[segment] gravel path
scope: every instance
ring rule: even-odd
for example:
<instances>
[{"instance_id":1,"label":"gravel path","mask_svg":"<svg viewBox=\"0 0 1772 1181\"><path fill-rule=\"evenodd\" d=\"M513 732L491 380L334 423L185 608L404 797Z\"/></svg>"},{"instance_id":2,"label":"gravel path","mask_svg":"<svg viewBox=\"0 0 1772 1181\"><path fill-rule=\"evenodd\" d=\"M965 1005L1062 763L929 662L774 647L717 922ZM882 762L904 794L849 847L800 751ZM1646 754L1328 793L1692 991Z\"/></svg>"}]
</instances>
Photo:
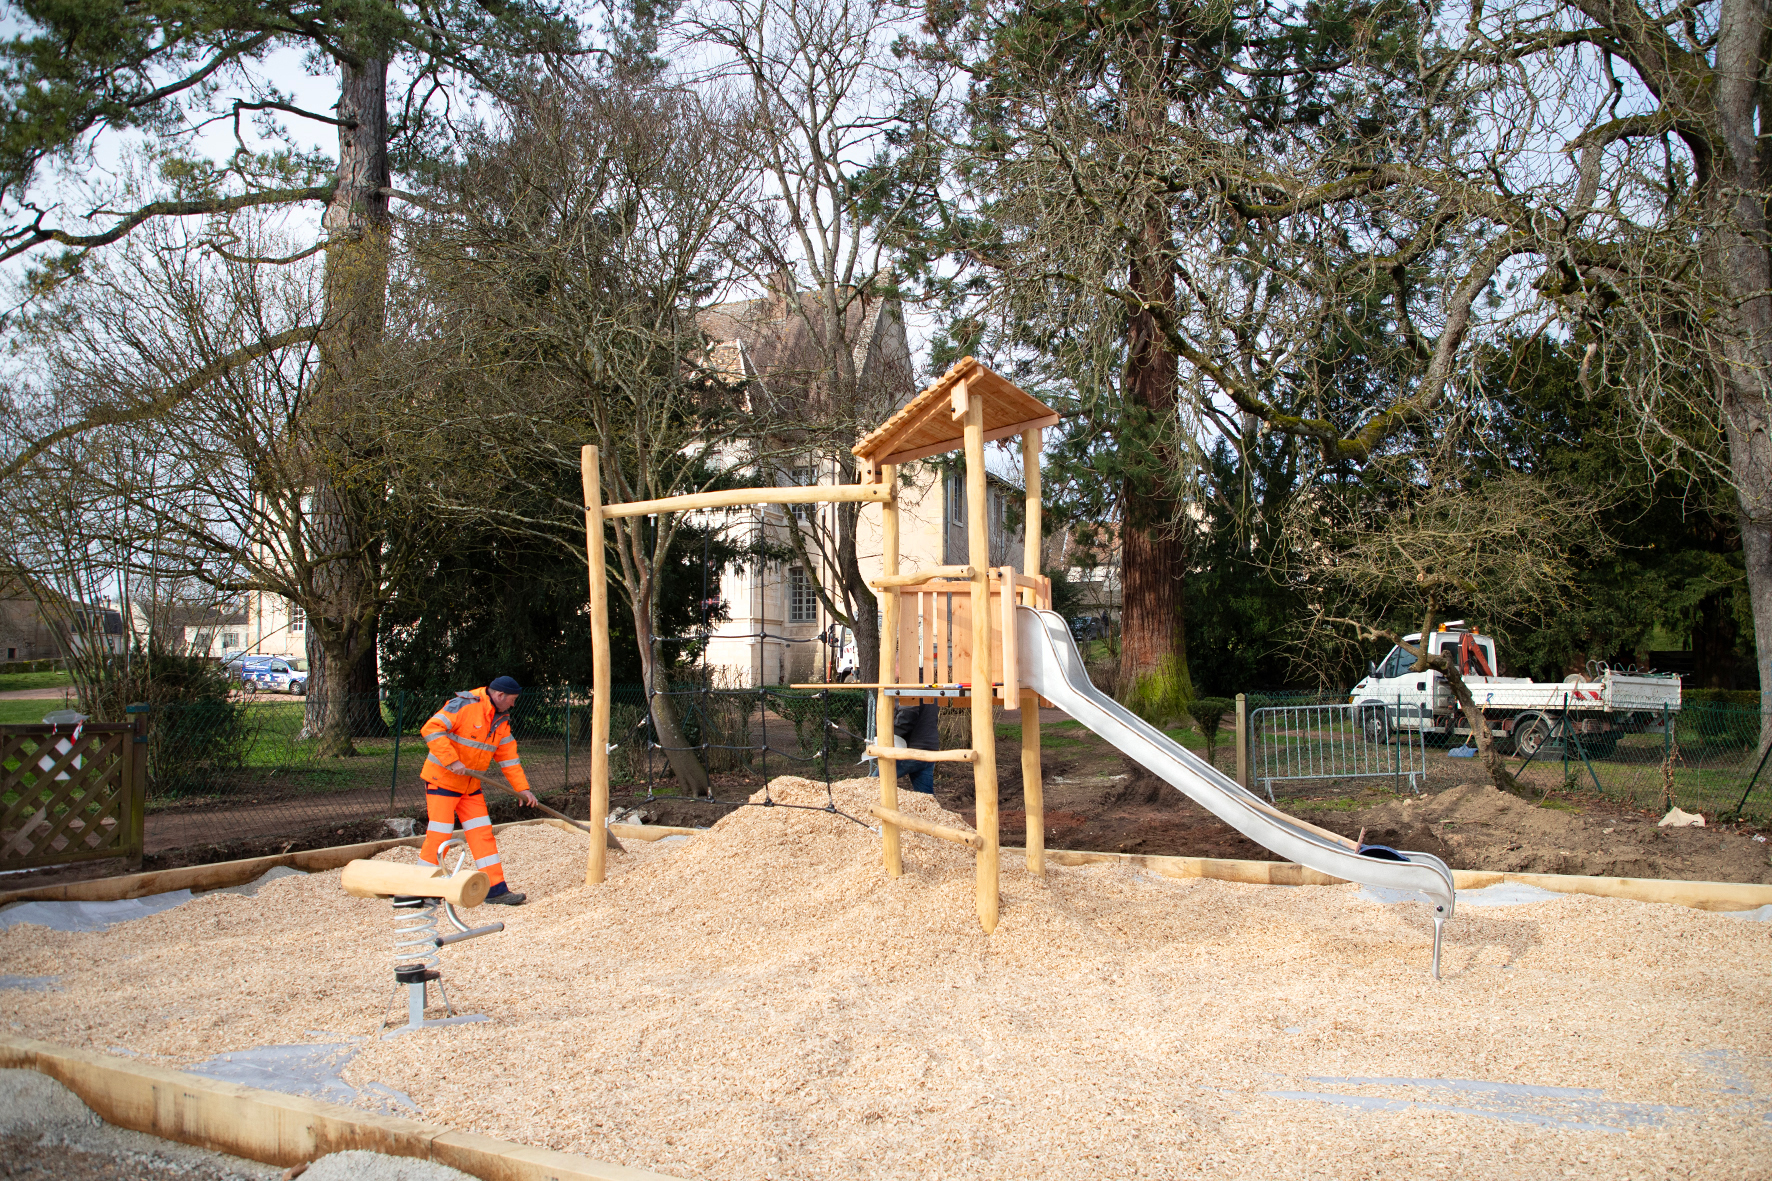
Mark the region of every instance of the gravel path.
<instances>
[{"instance_id":1,"label":"gravel path","mask_svg":"<svg viewBox=\"0 0 1772 1181\"><path fill-rule=\"evenodd\" d=\"M1005 859L1003 923L991 938L976 928L971 860L961 848L907 835L905 878L889 882L878 867L878 837L843 817L816 810L742 808L697 838L629 844L603 888L583 887L584 839L543 826L500 836L510 881L532 904L498 914L507 931L446 949L441 960L456 1007L493 1020L364 1044L343 1078L363 1092L375 1083L410 1094L425 1121L672 1173L713 1179L1303 1177L1772 1177L1772 926L1676 907L1568 895L1514 906L1464 906L1447 928L1444 982L1427 976L1431 925L1421 905L1382 905L1349 886L1284 889L1162 877L1116 865L1053 867L1042 881ZM6 993L7 1021L26 1035L103 1050L119 1045L174 1066L231 1050L369 1035L389 998L389 907L343 896L335 872L268 882L254 898L214 894L96 935L18 926L0 934L0 973L58 977L62 991ZM822 805L824 787L786 778L771 785L776 801ZM838 805L860 815L874 784L837 784ZM900 806L951 824L928 797L911 795Z\"/></svg>"}]
</instances>

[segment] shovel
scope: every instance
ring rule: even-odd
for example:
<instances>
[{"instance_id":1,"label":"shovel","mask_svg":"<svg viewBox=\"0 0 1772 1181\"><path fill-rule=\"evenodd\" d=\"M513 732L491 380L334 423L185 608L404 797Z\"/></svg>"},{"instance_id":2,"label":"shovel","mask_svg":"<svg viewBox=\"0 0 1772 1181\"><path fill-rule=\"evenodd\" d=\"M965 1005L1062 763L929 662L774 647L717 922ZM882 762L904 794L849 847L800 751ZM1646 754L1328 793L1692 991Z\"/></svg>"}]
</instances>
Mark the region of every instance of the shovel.
<instances>
[{"instance_id":1,"label":"shovel","mask_svg":"<svg viewBox=\"0 0 1772 1181\"><path fill-rule=\"evenodd\" d=\"M538 801L534 806L551 816L575 826L594 838L595 830L588 824L572 818ZM614 834L605 828L603 832L606 848L625 852L625 848ZM494 782L487 774L470 770L465 771L469 776L484 785ZM515 795L515 790L501 778L496 783Z\"/></svg>"}]
</instances>

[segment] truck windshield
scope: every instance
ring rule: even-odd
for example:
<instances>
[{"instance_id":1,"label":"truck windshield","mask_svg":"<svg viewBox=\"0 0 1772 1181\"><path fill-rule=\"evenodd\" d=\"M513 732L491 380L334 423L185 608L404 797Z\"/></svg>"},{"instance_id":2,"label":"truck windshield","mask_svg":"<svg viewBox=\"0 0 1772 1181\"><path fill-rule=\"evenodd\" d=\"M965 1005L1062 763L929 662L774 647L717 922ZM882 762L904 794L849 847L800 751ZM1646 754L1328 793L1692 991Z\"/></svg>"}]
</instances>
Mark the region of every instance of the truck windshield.
<instances>
[{"instance_id":1,"label":"truck windshield","mask_svg":"<svg viewBox=\"0 0 1772 1181\"><path fill-rule=\"evenodd\" d=\"M1380 668L1379 675L1385 678L1394 678L1403 676L1415 662L1416 657L1400 646L1394 648Z\"/></svg>"}]
</instances>

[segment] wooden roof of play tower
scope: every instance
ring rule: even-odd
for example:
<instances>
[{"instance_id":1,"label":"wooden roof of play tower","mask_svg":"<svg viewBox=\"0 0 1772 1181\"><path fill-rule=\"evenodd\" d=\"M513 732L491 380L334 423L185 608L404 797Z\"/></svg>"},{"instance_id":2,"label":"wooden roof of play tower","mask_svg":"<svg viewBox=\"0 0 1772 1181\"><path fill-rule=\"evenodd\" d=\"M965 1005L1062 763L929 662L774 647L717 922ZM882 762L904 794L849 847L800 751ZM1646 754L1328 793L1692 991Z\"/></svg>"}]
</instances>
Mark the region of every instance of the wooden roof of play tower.
<instances>
[{"instance_id":1,"label":"wooden roof of play tower","mask_svg":"<svg viewBox=\"0 0 1772 1181\"><path fill-rule=\"evenodd\" d=\"M963 430L967 395L978 394L983 398L984 442L1013 437L1027 430L1055 425L1060 421L1057 412L969 356L961 360L856 445L852 452L876 472L881 465L907 462L958 449L964 444Z\"/></svg>"}]
</instances>

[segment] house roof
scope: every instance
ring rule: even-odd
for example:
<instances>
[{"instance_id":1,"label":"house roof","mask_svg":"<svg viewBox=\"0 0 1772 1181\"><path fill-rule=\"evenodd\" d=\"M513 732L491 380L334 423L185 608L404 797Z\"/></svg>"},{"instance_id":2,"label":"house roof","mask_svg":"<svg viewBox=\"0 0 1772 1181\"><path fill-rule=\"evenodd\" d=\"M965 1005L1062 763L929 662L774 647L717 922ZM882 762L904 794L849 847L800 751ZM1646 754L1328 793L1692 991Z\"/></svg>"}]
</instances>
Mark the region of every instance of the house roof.
<instances>
[{"instance_id":1,"label":"house roof","mask_svg":"<svg viewBox=\"0 0 1772 1181\"><path fill-rule=\"evenodd\" d=\"M777 289L762 298L709 306L697 314L698 325L714 342L709 363L727 379L758 377L785 388L807 384L824 365L821 341L824 325L819 294L815 291L786 292ZM885 309L886 301L860 294L845 307L845 336L854 343L857 370L867 368L867 347L874 336L873 327Z\"/></svg>"},{"instance_id":2,"label":"house roof","mask_svg":"<svg viewBox=\"0 0 1772 1181\"><path fill-rule=\"evenodd\" d=\"M984 416L984 440L988 442L1059 423L1059 415L1054 410L968 355L852 448L854 454L874 467L910 461L957 449L964 444L963 423L967 395L982 395Z\"/></svg>"}]
</instances>

